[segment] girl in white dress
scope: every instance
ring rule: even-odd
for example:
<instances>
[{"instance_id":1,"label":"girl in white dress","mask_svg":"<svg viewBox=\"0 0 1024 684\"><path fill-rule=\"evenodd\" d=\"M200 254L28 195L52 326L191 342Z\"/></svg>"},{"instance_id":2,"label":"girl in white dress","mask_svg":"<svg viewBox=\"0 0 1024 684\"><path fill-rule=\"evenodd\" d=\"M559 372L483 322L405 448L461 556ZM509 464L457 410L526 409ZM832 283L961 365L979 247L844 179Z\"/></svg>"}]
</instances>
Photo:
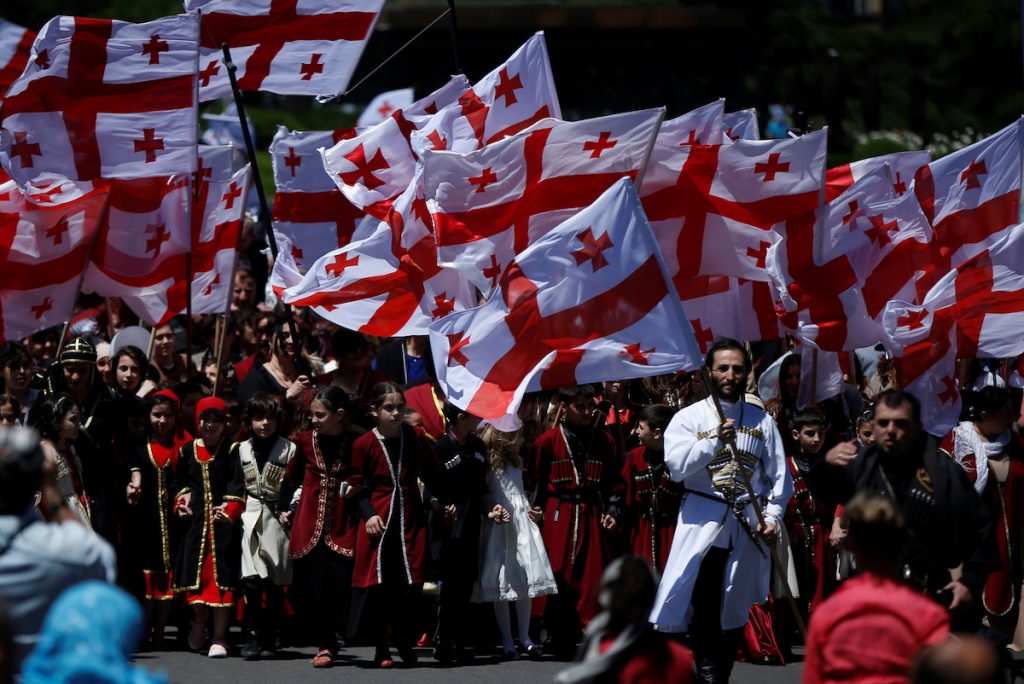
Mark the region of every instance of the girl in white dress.
<instances>
[{"instance_id":1,"label":"girl in white dress","mask_svg":"<svg viewBox=\"0 0 1024 684\"><path fill-rule=\"evenodd\" d=\"M472 597L473 602L493 602L498 626L501 633L504 658L516 658L516 651L511 632L509 602L514 604L517 616L520 651L533 658L541 656L540 647L533 643L528 634L532 598L556 593L556 586L537 521L541 513L532 509L524 491L521 459L519 454L522 441L520 426L515 424L513 432L504 432L489 424L485 424L481 436L490 468L486 476L489 492L485 507L489 523L485 523L481 533L481 567Z\"/></svg>"}]
</instances>

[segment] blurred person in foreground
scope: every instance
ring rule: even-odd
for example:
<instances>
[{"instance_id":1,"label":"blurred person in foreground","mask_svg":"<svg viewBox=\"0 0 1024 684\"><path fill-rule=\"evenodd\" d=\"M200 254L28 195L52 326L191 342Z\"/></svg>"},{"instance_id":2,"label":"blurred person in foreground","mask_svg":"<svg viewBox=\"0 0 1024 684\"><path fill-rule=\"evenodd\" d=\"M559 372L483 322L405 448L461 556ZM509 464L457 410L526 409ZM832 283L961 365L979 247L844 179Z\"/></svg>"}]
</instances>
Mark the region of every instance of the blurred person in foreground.
<instances>
[{"instance_id":1,"label":"blurred person in foreground","mask_svg":"<svg viewBox=\"0 0 1024 684\"><path fill-rule=\"evenodd\" d=\"M953 638L927 649L918 659L911 671L910 681L914 684L1001 684L1006 681L999 667L999 659L995 649L991 643L980 637L965 636Z\"/></svg>"},{"instance_id":2,"label":"blurred person in foreground","mask_svg":"<svg viewBox=\"0 0 1024 684\"><path fill-rule=\"evenodd\" d=\"M7 602L13 628L14 650L12 662L14 673L19 670L21 662L36 643L45 614L50 605L63 590L76 583L93 578L114 582L116 562L113 549L109 544L86 528L59 492L56 481L56 462L51 458L45 458L36 432L26 428L0 429L0 597ZM35 505L37 491L41 493L49 508L47 514L53 523L46 523Z\"/></svg>"},{"instance_id":3,"label":"blurred person in foreground","mask_svg":"<svg viewBox=\"0 0 1024 684\"><path fill-rule=\"evenodd\" d=\"M647 620L655 595L657 579L648 562L639 556L622 556L611 563L602 576L598 599L603 610L589 623L579 662L554 676L556 684L629 683L660 681L688 684L697 680L693 652L675 640L654 630Z\"/></svg>"},{"instance_id":4,"label":"blurred person in foreground","mask_svg":"<svg viewBox=\"0 0 1024 684\"><path fill-rule=\"evenodd\" d=\"M846 543L854 556L859 574L845 583L813 613L808 634L803 679L804 684L859 681L893 682L906 681L908 668L915 657L925 648L948 639L951 619L942 606L899 581L900 559L907 545L908 535L903 514L895 503L888 498L866 492L857 495L844 508L843 514L848 532Z\"/></svg>"}]
</instances>

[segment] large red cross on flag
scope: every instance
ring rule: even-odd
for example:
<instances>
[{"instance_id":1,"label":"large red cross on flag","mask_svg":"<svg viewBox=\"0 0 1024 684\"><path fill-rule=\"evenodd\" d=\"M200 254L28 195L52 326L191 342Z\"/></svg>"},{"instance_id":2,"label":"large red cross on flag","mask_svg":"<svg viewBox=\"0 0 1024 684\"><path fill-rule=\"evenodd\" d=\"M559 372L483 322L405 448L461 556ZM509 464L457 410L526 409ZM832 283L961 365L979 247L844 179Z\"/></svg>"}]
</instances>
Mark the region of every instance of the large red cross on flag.
<instances>
[{"instance_id":1,"label":"large red cross on flag","mask_svg":"<svg viewBox=\"0 0 1024 684\"><path fill-rule=\"evenodd\" d=\"M272 212L276 231L288 237L293 260L298 268L304 270L322 256L347 244L351 239L364 215L358 208L352 205L340 191L322 164L320 149L356 135L355 129L339 129L332 131L298 132L279 127L270 147L276 190Z\"/></svg>"},{"instance_id":2,"label":"large red cross on flag","mask_svg":"<svg viewBox=\"0 0 1024 684\"><path fill-rule=\"evenodd\" d=\"M409 137L414 130L428 121L433 113L455 101L470 85L464 75L457 75L436 91L407 107L395 112L380 123L322 150L323 165L331 179L351 203L369 215L384 221L395 199L404 192L412 181L416 170L416 158L410 147Z\"/></svg>"},{"instance_id":3,"label":"large red cross on flag","mask_svg":"<svg viewBox=\"0 0 1024 684\"><path fill-rule=\"evenodd\" d=\"M17 25L0 18L0 96L22 74L30 56L31 47L36 36L36 32Z\"/></svg>"},{"instance_id":4,"label":"large red cross on flag","mask_svg":"<svg viewBox=\"0 0 1024 684\"><path fill-rule=\"evenodd\" d=\"M584 206L591 204L623 175L635 180L642 174L664 110L653 109L573 122L545 120L514 136L469 153L427 152L424 158L424 187L433 220L439 264L460 270L484 292L490 292L495 282L484 274L494 256L500 266Z\"/></svg>"},{"instance_id":5,"label":"large red cross on flag","mask_svg":"<svg viewBox=\"0 0 1024 684\"><path fill-rule=\"evenodd\" d=\"M931 220L934 231L937 253L940 257L919 280L919 292L922 296L955 265L978 253L1002 238L1009 227L1016 225L1020 218L1020 191L1022 179L1022 145L1024 141L1024 116L1000 131L979 142L932 162L920 170L913 186L926 216Z\"/></svg>"},{"instance_id":6,"label":"large red cross on flag","mask_svg":"<svg viewBox=\"0 0 1024 684\"><path fill-rule=\"evenodd\" d=\"M680 286L685 279L703 275L726 275L749 280L768 281L765 269L767 249L779 239L771 227L792 217L816 209L823 184L827 132L819 131L795 139L763 141L738 140L726 145L654 146L640 192L645 210L661 245L673 277Z\"/></svg>"},{"instance_id":7,"label":"large red cross on flag","mask_svg":"<svg viewBox=\"0 0 1024 684\"><path fill-rule=\"evenodd\" d=\"M756 108L747 109L724 113L722 122L723 134L727 141L744 140L760 140L760 132Z\"/></svg>"},{"instance_id":8,"label":"large red cross on flag","mask_svg":"<svg viewBox=\"0 0 1024 684\"><path fill-rule=\"evenodd\" d=\"M900 360L898 366L901 384L921 400L923 421L927 430L936 436L943 436L956 425L961 401L955 382L955 358L1009 358L1024 352L1024 259L1024 224L1013 226L999 242L962 263L938 281L918 306L898 301L889 303L883 315L887 346L892 354Z\"/></svg>"},{"instance_id":9,"label":"large red cross on flag","mask_svg":"<svg viewBox=\"0 0 1024 684\"><path fill-rule=\"evenodd\" d=\"M893 191L896 195L901 196L911 190L915 174L931 161L931 154L929 150L898 152L853 162L828 169L826 173L826 187L825 202L831 202L845 192L856 182L872 171L883 166L889 166Z\"/></svg>"},{"instance_id":10,"label":"large red cross on flag","mask_svg":"<svg viewBox=\"0 0 1024 684\"><path fill-rule=\"evenodd\" d=\"M446 317L430 327L431 346L439 383L451 402L479 417L494 418L515 412L525 392L579 383L655 375L699 366L701 355L685 312L676 296L631 180L622 178L597 199L518 255L501 276L500 284L485 305Z\"/></svg>"},{"instance_id":11,"label":"large red cross on flag","mask_svg":"<svg viewBox=\"0 0 1024 684\"><path fill-rule=\"evenodd\" d=\"M82 276L107 200L108 188L54 178L39 178L39 185L25 195L11 179L0 185L0 341L16 340L68 320L74 309Z\"/></svg>"},{"instance_id":12,"label":"large red cross on flag","mask_svg":"<svg viewBox=\"0 0 1024 684\"><path fill-rule=\"evenodd\" d=\"M344 92L383 6L382 0L185 0L186 10L200 10L202 20L201 43L199 54L200 100L205 101L231 95L230 83L223 62L222 44L227 43L236 66L239 87L245 91L264 91L287 95L336 95Z\"/></svg>"},{"instance_id":13,"label":"large red cross on flag","mask_svg":"<svg viewBox=\"0 0 1024 684\"><path fill-rule=\"evenodd\" d=\"M194 172L197 138L195 95L198 18L182 14L142 24L106 20L56 16L44 26L34 44L32 58L24 73L7 91L0 110L3 146L13 176L22 187L41 173L52 172L71 179L136 178ZM145 52L155 36L161 50Z\"/></svg>"},{"instance_id":14,"label":"large red cross on flag","mask_svg":"<svg viewBox=\"0 0 1024 684\"><path fill-rule=\"evenodd\" d=\"M447 149L451 151L468 152L518 132L545 118L561 119L561 112L550 66L543 32L537 32L503 64L482 78L454 102L440 110L411 136L413 148L419 155L425 150Z\"/></svg>"}]
</instances>

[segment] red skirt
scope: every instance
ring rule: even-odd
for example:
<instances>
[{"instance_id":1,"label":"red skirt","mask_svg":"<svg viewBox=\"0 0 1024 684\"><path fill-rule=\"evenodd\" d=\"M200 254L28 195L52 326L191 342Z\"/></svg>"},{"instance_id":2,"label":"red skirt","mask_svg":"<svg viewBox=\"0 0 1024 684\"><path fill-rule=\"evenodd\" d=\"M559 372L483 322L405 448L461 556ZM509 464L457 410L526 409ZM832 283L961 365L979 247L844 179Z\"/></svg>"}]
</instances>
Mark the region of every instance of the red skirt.
<instances>
[{"instance_id":1,"label":"red skirt","mask_svg":"<svg viewBox=\"0 0 1024 684\"><path fill-rule=\"evenodd\" d=\"M222 589L217 585L214 567L213 555L207 551L204 558L200 578L200 585L198 590L186 590L186 599L189 604L198 604L213 607L231 607L236 603L235 591L228 589ZM211 535L208 539L208 548L212 548L213 540Z\"/></svg>"},{"instance_id":2,"label":"red skirt","mask_svg":"<svg viewBox=\"0 0 1024 684\"><path fill-rule=\"evenodd\" d=\"M156 601L166 601L174 598L173 583L173 572L157 572L148 570L144 570L145 590L145 599Z\"/></svg>"}]
</instances>

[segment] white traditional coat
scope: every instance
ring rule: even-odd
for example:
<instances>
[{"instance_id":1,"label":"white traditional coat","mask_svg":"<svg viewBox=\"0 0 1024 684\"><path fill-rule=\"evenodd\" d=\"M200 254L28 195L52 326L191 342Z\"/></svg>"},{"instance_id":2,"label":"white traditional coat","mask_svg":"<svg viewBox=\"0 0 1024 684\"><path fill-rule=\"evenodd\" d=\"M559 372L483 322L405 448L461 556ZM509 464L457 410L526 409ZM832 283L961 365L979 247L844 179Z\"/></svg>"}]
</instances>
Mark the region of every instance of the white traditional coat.
<instances>
[{"instance_id":1,"label":"white traditional coat","mask_svg":"<svg viewBox=\"0 0 1024 684\"><path fill-rule=\"evenodd\" d=\"M241 516L242 528L242 553L241 578L257 577L270 580L277 585L291 584L292 574L292 562L288 555L288 535L277 518L278 498L286 467L296 451L295 444L279 436L271 449L269 456L261 471L258 467L250 439L239 444L239 452L245 484L246 496L245 509Z\"/></svg>"},{"instance_id":2,"label":"white traditional coat","mask_svg":"<svg viewBox=\"0 0 1024 684\"><path fill-rule=\"evenodd\" d=\"M673 418L665 433L665 460L673 480L684 482L686 488L671 549L650 618L656 629L667 632L686 632L692 615L691 599L701 562L711 547L732 548L726 565L720 626L725 630L742 627L746 623L750 606L767 600L771 569L770 557L762 543L760 553L725 501L731 491L739 502L750 501L728 449L717 437L719 420L713 401L709 398L681 410ZM736 446L766 516L779 525L793 489L781 439L773 419L762 409L742 401L732 404L722 401L725 418L734 420L737 432ZM756 530L758 525L753 507L748 502L742 509L751 529Z\"/></svg>"}]
</instances>

